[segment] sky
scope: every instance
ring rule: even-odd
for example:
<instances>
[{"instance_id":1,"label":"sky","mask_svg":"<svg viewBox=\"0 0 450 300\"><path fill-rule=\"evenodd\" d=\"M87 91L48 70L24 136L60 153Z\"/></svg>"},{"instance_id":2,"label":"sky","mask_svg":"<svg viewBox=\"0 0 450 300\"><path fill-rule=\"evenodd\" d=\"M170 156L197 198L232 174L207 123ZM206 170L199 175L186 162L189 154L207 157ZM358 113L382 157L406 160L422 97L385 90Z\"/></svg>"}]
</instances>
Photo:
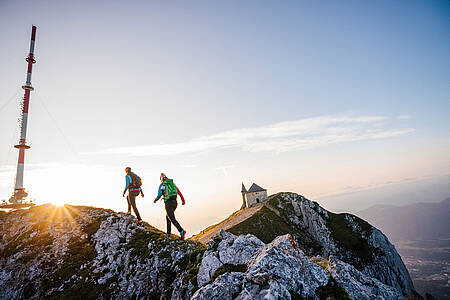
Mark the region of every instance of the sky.
<instances>
[{"instance_id":1,"label":"sky","mask_svg":"<svg viewBox=\"0 0 450 300\"><path fill-rule=\"evenodd\" d=\"M35 58L32 81L35 91L31 93L28 138L31 149L26 151L25 186L37 203L90 205L126 211L126 202L122 197L125 167L130 166L143 180L144 198L138 198L137 204L145 221L160 228L166 228L163 204L153 204L162 171L172 178L186 197L186 205L178 208L175 214L190 235L228 216L241 206L241 181L248 187L254 182L267 189L269 194L290 190L317 201L326 208L342 211L354 211L365 208L384 197L370 197L375 189L388 187L414 194L428 181L431 188L419 190L425 201L438 201L450 188L450 4L446 1L206 1L0 1L0 199L8 199L12 193L18 152L12 147L18 140L20 106L32 23L37 26ZM440 182L441 194L428 194L423 191L437 190L433 182Z\"/></svg>"}]
</instances>

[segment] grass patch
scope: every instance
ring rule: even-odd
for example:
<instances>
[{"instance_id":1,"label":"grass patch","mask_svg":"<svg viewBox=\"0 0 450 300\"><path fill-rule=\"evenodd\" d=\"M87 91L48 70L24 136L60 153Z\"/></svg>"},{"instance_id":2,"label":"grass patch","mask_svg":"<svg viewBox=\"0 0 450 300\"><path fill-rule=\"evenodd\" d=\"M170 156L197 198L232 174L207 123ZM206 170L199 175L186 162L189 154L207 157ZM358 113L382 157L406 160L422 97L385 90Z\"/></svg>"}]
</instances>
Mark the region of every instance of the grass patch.
<instances>
[{"instance_id":1,"label":"grass patch","mask_svg":"<svg viewBox=\"0 0 450 300\"><path fill-rule=\"evenodd\" d=\"M42 254L42 250L46 251L46 249L50 248L53 243L54 239L49 233L45 233L43 234L37 233L30 241L26 243L28 250L25 255L20 258L20 261L24 264L25 264L32 260L41 254Z\"/></svg>"},{"instance_id":2,"label":"grass patch","mask_svg":"<svg viewBox=\"0 0 450 300\"><path fill-rule=\"evenodd\" d=\"M216 235L213 239L213 243L211 248L213 252L214 251L217 251L219 245L222 240L222 238L218 235Z\"/></svg>"},{"instance_id":3,"label":"grass patch","mask_svg":"<svg viewBox=\"0 0 450 300\"><path fill-rule=\"evenodd\" d=\"M288 234L295 236L299 243L301 249L310 255L316 255L321 253L322 247L318 242L311 238L306 230L298 225L291 222L290 220L293 216L294 209L291 203L283 199L280 193L269 197L268 204L278 210L280 214L280 217L273 211L265 206L255 213L249 218L227 230L227 231L236 235L247 234L249 233L254 235L266 244L271 242L275 238L281 235ZM281 201L283 209L279 207ZM297 216L296 217L301 218L301 216Z\"/></svg>"},{"instance_id":4,"label":"grass patch","mask_svg":"<svg viewBox=\"0 0 450 300\"><path fill-rule=\"evenodd\" d=\"M98 230L99 229L102 222L110 216L101 216L90 223L86 226L82 228L83 232L88 235L88 238L91 239L92 237Z\"/></svg>"},{"instance_id":5,"label":"grass patch","mask_svg":"<svg viewBox=\"0 0 450 300\"><path fill-rule=\"evenodd\" d=\"M247 234L253 234L265 243L269 243L278 236L286 234L295 234L295 231L284 220L269 209L264 206L262 208L249 218L227 230L227 231L236 235Z\"/></svg>"},{"instance_id":6,"label":"grass patch","mask_svg":"<svg viewBox=\"0 0 450 300\"><path fill-rule=\"evenodd\" d=\"M30 230L25 232L16 234L5 246L0 252L0 257L9 257L27 248L28 249L27 254L20 258L21 263L25 263L32 259L48 246L52 245L54 239L50 234L46 233L42 234L33 230ZM32 233L36 233L33 237L29 237Z\"/></svg>"},{"instance_id":7,"label":"grass patch","mask_svg":"<svg viewBox=\"0 0 450 300\"><path fill-rule=\"evenodd\" d=\"M291 300L303 300L303 297L301 295L294 291L289 290L289 292L291 296Z\"/></svg>"},{"instance_id":8,"label":"grass patch","mask_svg":"<svg viewBox=\"0 0 450 300\"><path fill-rule=\"evenodd\" d=\"M302 215L296 215L294 208L291 202L284 199L282 195L290 194L288 193L279 193L269 197L268 204L275 208L279 211L281 218L291 227L292 235L296 237L299 242L300 248L309 255L318 255L322 253L323 248L321 244L311 237L306 228L304 228L290 221L292 219L296 217L300 222L303 217ZM314 210L319 213L320 213L318 206L314 206ZM299 195L296 199L296 201L301 201L301 196Z\"/></svg>"},{"instance_id":9,"label":"grass patch","mask_svg":"<svg viewBox=\"0 0 450 300\"><path fill-rule=\"evenodd\" d=\"M130 255L136 257L147 258L151 255L152 251L157 251L161 249L170 243L170 240L164 234L156 232L147 228L143 230L137 230L135 234L131 238L129 242L124 246L125 250L132 249ZM153 241L156 241L156 248L152 249L148 249L148 244Z\"/></svg>"},{"instance_id":10,"label":"grass patch","mask_svg":"<svg viewBox=\"0 0 450 300\"><path fill-rule=\"evenodd\" d=\"M363 238L361 233L354 232L347 220L345 213L337 214L329 212L329 217L327 221L327 226L330 230L332 237L337 243L341 247L345 250L351 253L351 256L359 258L362 261L354 261L352 262L357 269L361 269L365 264L373 262L373 254L375 251L374 247L370 246L368 242ZM359 220L363 222L364 222L363 220Z\"/></svg>"},{"instance_id":11,"label":"grass patch","mask_svg":"<svg viewBox=\"0 0 450 300\"><path fill-rule=\"evenodd\" d=\"M25 299L29 299L33 297L37 292L37 291L32 283L27 283L24 288L22 292L22 294Z\"/></svg>"},{"instance_id":12,"label":"grass patch","mask_svg":"<svg viewBox=\"0 0 450 300\"><path fill-rule=\"evenodd\" d=\"M89 240L86 240L78 238L73 238L69 241L68 250L63 266L51 274L44 287L44 290L50 290L53 288L57 288L69 280L74 274L81 277L86 278L86 282L79 280L73 285L64 287L63 291L56 291L49 295L49 299L84 299L82 298L91 299L98 298L98 295L102 294L103 288L96 284L97 277L89 267L97 254L94 247ZM83 269L80 267L85 264L88 266Z\"/></svg>"},{"instance_id":13,"label":"grass patch","mask_svg":"<svg viewBox=\"0 0 450 300\"><path fill-rule=\"evenodd\" d=\"M331 278L327 284L327 285L319 287L315 291L320 300L324 300L328 299L333 300L350 300L350 298L348 294L345 290L345 289L339 286L336 281L332 278Z\"/></svg>"},{"instance_id":14,"label":"grass patch","mask_svg":"<svg viewBox=\"0 0 450 300\"><path fill-rule=\"evenodd\" d=\"M328 267L329 263L328 261L320 257L313 257L311 260L311 261L324 269L326 269Z\"/></svg>"},{"instance_id":15,"label":"grass patch","mask_svg":"<svg viewBox=\"0 0 450 300\"><path fill-rule=\"evenodd\" d=\"M88 241L77 238L72 238L69 242L67 256L68 259L66 259L64 265L58 270L54 273L53 277L56 282L63 282L70 278L73 274L77 274L85 277L90 274L85 274L88 272L88 268L83 269L85 270L80 270L80 267L84 264L90 264L97 255L96 251L93 245Z\"/></svg>"},{"instance_id":16,"label":"grass patch","mask_svg":"<svg viewBox=\"0 0 450 300\"><path fill-rule=\"evenodd\" d=\"M186 255L177 263L178 267L182 270L187 270L187 274L183 277L183 283L186 284L191 281L195 288L198 288L197 276L204 252L206 251L206 247L200 243L196 243L193 247L194 247L190 253Z\"/></svg>"},{"instance_id":17,"label":"grass patch","mask_svg":"<svg viewBox=\"0 0 450 300\"><path fill-rule=\"evenodd\" d=\"M158 257L161 259L163 259L171 257L171 253L168 251L161 251L158 253Z\"/></svg>"},{"instance_id":18,"label":"grass patch","mask_svg":"<svg viewBox=\"0 0 450 300\"><path fill-rule=\"evenodd\" d=\"M62 291L56 291L49 295L47 299L51 300L72 299L99 299L99 295L102 295L103 288L101 285L95 284L92 282L79 282L70 288L66 288Z\"/></svg>"},{"instance_id":19,"label":"grass patch","mask_svg":"<svg viewBox=\"0 0 450 300\"><path fill-rule=\"evenodd\" d=\"M23 250L25 242L29 237L32 232L33 231L28 231L26 232L17 234L9 240L9 241L3 248L0 252L0 257L4 258L9 257Z\"/></svg>"},{"instance_id":20,"label":"grass patch","mask_svg":"<svg viewBox=\"0 0 450 300\"><path fill-rule=\"evenodd\" d=\"M367 239L372 231L372 226L365 221L355 216L348 214L335 214L327 211L328 218L322 210L317 202L313 202L313 209L324 219L333 239L341 249L350 254L344 255L343 259L350 263L360 270L366 264L373 263L374 260L373 255L382 255L379 250L368 243ZM291 202L284 199L283 196L286 193L279 193L270 197L268 203L279 211L282 218L290 226L294 236L296 236L302 249L306 250L309 255L319 255L322 251L322 246L316 241L312 239L305 228L301 228L297 225L288 221L294 217L301 218L301 216L296 216ZM354 231L347 218L350 218L357 224L358 230ZM298 197L296 201L302 201ZM313 251L308 251L309 248Z\"/></svg>"},{"instance_id":21,"label":"grass patch","mask_svg":"<svg viewBox=\"0 0 450 300\"><path fill-rule=\"evenodd\" d=\"M236 265L230 264L225 264L221 266L213 273L213 274L211 277L211 282L214 282L216 278L223 274L231 272L245 272L247 268L247 265L243 264Z\"/></svg>"}]
</instances>

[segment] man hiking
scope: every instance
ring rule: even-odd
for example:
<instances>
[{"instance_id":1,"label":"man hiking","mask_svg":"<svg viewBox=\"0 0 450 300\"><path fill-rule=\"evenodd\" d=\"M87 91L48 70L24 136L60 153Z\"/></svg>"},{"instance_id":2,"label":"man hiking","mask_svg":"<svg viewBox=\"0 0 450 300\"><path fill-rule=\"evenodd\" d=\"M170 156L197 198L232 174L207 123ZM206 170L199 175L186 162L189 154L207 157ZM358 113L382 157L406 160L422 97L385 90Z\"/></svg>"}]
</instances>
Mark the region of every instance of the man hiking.
<instances>
[{"instance_id":1,"label":"man hiking","mask_svg":"<svg viewBox=\"0 0 450 300\"><path fill-rule=\"evenodd\" d=\"M131 214L131 207L132 207L137 218L138 219L137 224L143 223L138 210L136 206L136 200L135 202L136 197L140 194L144 197L144 194L141 187L142 183L142 182L139 176L132 172L130 167L126 167L125 169L126 175L125 179L126 181L126 185L123 194L123 198L128 189L128 193L127 198L128 205L128 209L127 214Z\"/></svg>"},{"instance_id":2,"label":"man hiking","mask_svg":"<svg viewBox=\"0 0 450 300\"><path fill-rule=\"evenodd\" d=\"M184 240L186 232L180 225L176 219L174 213L177 207L177 195L180 195L182 203L182 205L185 205L185 200L182 194L178 188L177 188L172 179L167 178L167 176L162 172L160 176L161 183L158 190L158 194L154 202L155 203L164 195L165 208L166 212L167 232L167 236L170 237L171 233L171 224L173 223L174 225L180 233L181 240Z\"/></svg>"}]
</instances>

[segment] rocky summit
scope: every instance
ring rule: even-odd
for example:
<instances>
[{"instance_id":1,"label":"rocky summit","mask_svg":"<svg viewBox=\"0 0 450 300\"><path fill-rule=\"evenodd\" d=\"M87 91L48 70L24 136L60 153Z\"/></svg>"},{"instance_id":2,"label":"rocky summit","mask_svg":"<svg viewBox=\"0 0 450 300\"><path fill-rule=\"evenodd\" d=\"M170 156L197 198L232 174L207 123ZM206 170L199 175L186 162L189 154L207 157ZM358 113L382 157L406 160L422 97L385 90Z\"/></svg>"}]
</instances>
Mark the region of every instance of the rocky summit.
<instances>
[{"instance_id":1,"label":"rocky summit","mask_svg":"<svg viewBox=\"0 0 450 300\"><path fill-rule=\"evenodd\" d=\"M333 214L301 196L293 193L281 193L273 196L245 219L224 230L219 230L206 245L196 240L182 241L177 237L168 237L162 232L146 223L137 225L133 216L93 207L43 205L24 210L0 213L0 299L71 299L75 298L98 299L393 299L418 298L407 271L395 249L381 232L357 217L347 214Z\"/></svg>"},{"instance_id":2,"label":"rocky summit","mask_svg":"<svg viewBox=\"0 0 450 300\"><path fill-rule=\"evenodd\" d=\"M192 239L201 241L223 229L236 235L247 234L253 234L265 243L269 243L278 236L288 234L292 235L298 242L299 248L306 254L310 256L319 256L325 258L332 256L352 266L366 276L372 277L389 286L394 287L408 297L417 296L408 272L400 256L382 232L363 220L353 215L344 213L340 214L335 214L324 209L317 202L311 201L300 195L293 193L281 193L270 196L268 200L257 207L252 207L252 214L245 210L234 213L230 218L216 225L211 226ZM236 225L235 219L240 219ZM241 214L246 216L241 219Z\"/></svg>"}]
</instances>

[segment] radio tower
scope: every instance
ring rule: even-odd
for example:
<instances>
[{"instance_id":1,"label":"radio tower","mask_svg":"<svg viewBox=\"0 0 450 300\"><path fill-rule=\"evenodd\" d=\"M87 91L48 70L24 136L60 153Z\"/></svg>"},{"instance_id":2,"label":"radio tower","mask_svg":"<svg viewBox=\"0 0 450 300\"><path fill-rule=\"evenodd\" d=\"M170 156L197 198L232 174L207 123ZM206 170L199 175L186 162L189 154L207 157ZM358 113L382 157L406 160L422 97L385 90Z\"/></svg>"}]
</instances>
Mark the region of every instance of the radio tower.
<instances>
[{"instance_id":1,"label":"radio tower","mask_svg":"<svg viewBox=\"0 0 450 300\"><path fill-rule=\"evenodd\" d=\"M15 181L14 193L9 200L12 204L12 208L26 207L34 205L34 203L24 201L28 194L25 190L23 185L24 167L25 150L30 148L30 146L26 144L27 125L30 99L30 92L34 90L31 84L32 69L33 65L36 61L34 57L34 52L36 32L36 26L32 26L30 49L28 56L26 60L28 63L26 83L22 87L24 90L23 104L21 118L21 133L19 143L13 147L19 149L19 154L18 158L17 171Z\"/></svg>"}]
</instances>

